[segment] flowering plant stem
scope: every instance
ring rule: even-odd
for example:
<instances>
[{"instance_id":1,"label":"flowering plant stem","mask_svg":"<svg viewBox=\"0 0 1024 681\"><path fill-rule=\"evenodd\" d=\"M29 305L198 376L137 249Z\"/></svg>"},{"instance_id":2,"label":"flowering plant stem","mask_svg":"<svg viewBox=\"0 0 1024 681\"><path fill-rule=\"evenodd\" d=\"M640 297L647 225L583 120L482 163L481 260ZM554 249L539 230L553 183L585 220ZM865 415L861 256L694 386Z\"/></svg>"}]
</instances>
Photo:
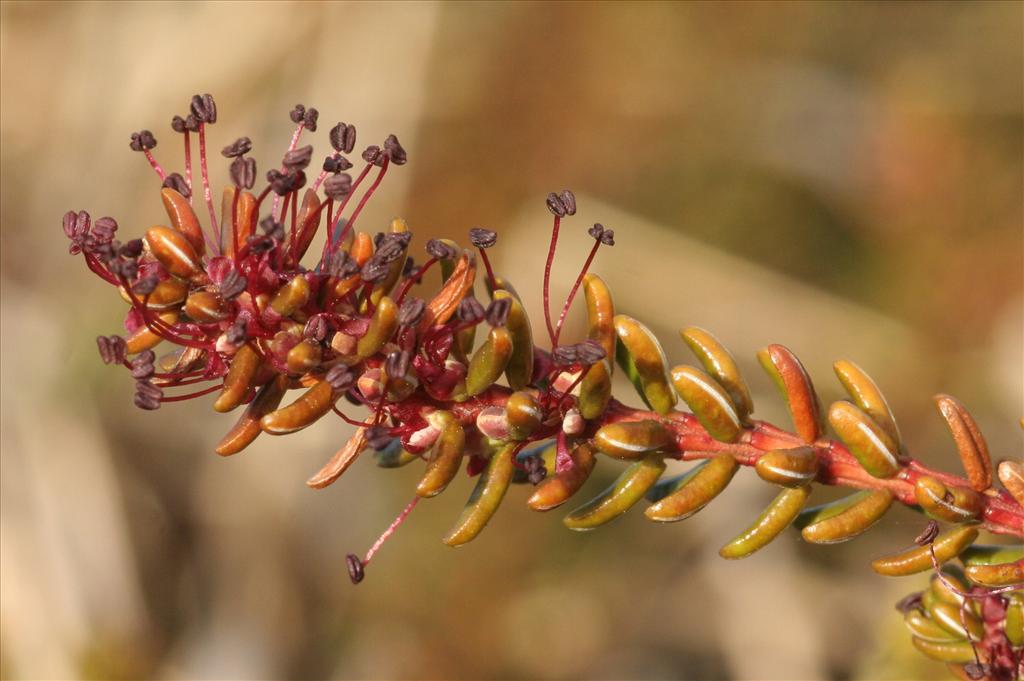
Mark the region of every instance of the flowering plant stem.
<instances>
[{"instance_id":1,"label":"flowering plant stem","mask_svg":"<svg viewBox=\"0 0 1024 681\"><path fill-rule=\"evenodd\" d=\"M236 455L261 435L293 434L332 413L357 430L306 484L316 490L333 484L368 449L385 469L423 459L427 467L412 499L362 558L350 553L345 560L352 582L361 581L371 560L422 499L438 495L463 468L478 484L444 543L462 546L481 534L513 483L531 483L530 509L549 512L580 492L600 456L628 463L613 485L563 517L570 530L591 530L615 520L647 497L646 518L656 522L678 521L697 513L726 488L739 467L752 467L778 494L748 529L718 550L723 559L750 557L795 523L809 543L830 544L848 540L874 526L895 500L952 526L942 533L933 519L911 549L873 560L872 569L886 577L937 571L929 593L901 604L915 646L962 676L1003 681L1024 670L1024 548L975 545L979 530L1024 539L1024 465L1018 459L993 463L977 423L953 396L934 398L956 444L966 477L935 471L905 454L896 420L877 384L848 359L833 366L849 397L823 410L806 369L787 347L772 344L758 352L758 360L781 393L791 416L793 431L750 418L754 401L732 355L709 331L690 326L679 333L702 366L669 366L658 338L639 320L617 313L609 287L590 269L600 248L615 245L615 232L596 222L588 231L594 242L553 322L550 284L558 237L578 208L572 191L549 194L545 205L554 218L543 276L544 327L550 350L537 346L525 308L511 283L493 269L487 251L498 242L497 232L477 226L469 230L470 251L442 238L426 242L426 263L417 265L409 251L413 232L397 217L385 234L355 230L356 222L389 171L407 162L407 153L394 134L361 152L366 165L354 182L348 172L356 127L340 122L328 133L332 150L318 172L311 166L313 146L297 147L302 132L316 133L319 111L298 104L288 115L297 126L279 168L266 173L267 187L255 191L256 166L247 136L223 148L233 186L224 193L219 224L210 185L206 133L217 118L216 103L209 94L193 96L187 117L172 118L172 130L185 136L185 176L165 172L150 152L158 142L148 129L132 134L130 147L144 154L159 178L170 225L151 227L142 239L116 240L117 221L70 210L62 222L71 250L132 306L125 323L130 335L96 338L103 362L126 367L135 381L135 405L146 410L220 391L213 405L217 412L245 409L214 451L223 456ZM586 299L587 337L582 342L563 343L563 324L581 288ZM204 228L194 207L189 133L198 132L201 182L210 224ZM632 408L612 396L614 366L627 375L648 410ZM815 483L860 491L828 505L805 509ZM314 270L300 264L322 222L327 222L323 249ZM432 266L441 270L441 288L426 300L415 296ZM667 460L696 461L689 473L662 480ZM476 298L477 256L484 266L488 307ZM371 412L357 420L336 405L343 399ZM153 349L165 341L180 348L158 358ZM956 558L964 563L963 579L945 565ZM356 207L342 226L343 213L357 192ZM275 193L268 216L259 215L269 193ZM300 389L303 394L281 407L286 392ZM300 198L309 169L317 178ZM375 166L378 170L369 188L360 186ZM193 393L164 394L194 384Z\"/></svg>"}]
</instances>

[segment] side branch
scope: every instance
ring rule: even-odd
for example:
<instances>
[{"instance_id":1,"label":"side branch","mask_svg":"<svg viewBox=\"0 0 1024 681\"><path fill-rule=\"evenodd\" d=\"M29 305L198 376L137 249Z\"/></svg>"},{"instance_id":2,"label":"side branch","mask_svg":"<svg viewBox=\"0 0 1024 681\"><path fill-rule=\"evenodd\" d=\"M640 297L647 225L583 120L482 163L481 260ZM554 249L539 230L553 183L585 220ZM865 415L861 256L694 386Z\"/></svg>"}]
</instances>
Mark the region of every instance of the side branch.
<instances>
[{"instance_id":1,"label":"side branch","mask_svg":"<svg viewBox=\"0 0 1024 681\"><path fill-rule=\"evenodd\" d=\"M648 411L633 409L613 400L603 423L660 419L672 428L676 441L676 458L687 461L711 458L723 452L731 453L738 463L745 466L754 466L759 458L769 451L779 449L792 449L806 444L796 435L763 421L751 420L735 443L720 442L711 437L692 414L675 410L664 416ZM905 459L905 465L896 476L886 479L873 477L863 469L842 443L828 438L821 438L812 444L822 466L815 481L822 484L860 489L888 489L902 504L921 511L916 499L915 484L922 475L932 477L951 487L967 488L970 484L964 478L931 469L916 459ZM1024 509L1005 491L990 488L983 496L982 526L990 532L1024 538Z\"/></svg>"}]
</instances>

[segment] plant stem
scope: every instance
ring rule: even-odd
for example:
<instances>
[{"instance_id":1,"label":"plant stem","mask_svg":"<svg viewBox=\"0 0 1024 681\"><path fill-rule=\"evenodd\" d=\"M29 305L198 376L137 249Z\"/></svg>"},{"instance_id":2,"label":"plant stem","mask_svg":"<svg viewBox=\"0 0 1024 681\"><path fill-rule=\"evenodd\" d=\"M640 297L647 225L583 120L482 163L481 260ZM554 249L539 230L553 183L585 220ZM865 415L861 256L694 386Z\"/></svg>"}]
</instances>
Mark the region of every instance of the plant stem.
<instances>
[{"instance_id":1,"label":"plant stem","mask_svg":"<svg viewBox=\"0 0 1024 681\"><path fill-rule=\"evenodd\" d=\"M617 422L649 419L660 420L675 432L675 451L666 452L666 457L689 461L711 458L723 452L731 453L742 466L753 466L762 455L773 449L787 449L807 445L797 435L764 421L751 420L735 443L719 442L711 437L691 413L675 410L664 416L654 412L635 409L613 399L600 418L589 421L586 436L592 436L601 426ZM838 441L823 437L812 444L820 461L820 471L815 482L819 484L857 489L888 489L900 503L920 511L916 500L915 483L922 476L931 476L950 486L970 488L968 481L955 475L932 470L916 459L909 459L896 476L886 479L876 478L867 473L852 454ZM1024 510L1005 490L991 489L983 494L983 510L978 520L984 528L992 533L1024 538ZM477 415L488 406L503 406L512 391L502 386L494 386L483 393L462 403L437 402L419 393L403 402L403 409L409 409L411 402L419 402L422 407L449 409L465 426L474 423ZM554 433L546 431L536 433L534 440L549 439Z\"/></svg>"}]
</instances>

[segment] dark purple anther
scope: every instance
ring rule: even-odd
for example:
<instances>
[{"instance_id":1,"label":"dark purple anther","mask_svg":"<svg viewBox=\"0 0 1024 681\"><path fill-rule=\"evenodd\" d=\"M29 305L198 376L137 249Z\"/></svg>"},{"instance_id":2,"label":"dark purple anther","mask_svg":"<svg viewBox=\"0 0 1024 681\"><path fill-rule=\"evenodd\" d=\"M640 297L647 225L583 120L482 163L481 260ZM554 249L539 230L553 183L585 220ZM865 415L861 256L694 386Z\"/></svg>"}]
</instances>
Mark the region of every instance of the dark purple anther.
<instances>
[{"instance_id":1,"label":"dark purple anther","mask_svg":"<svg viewBox=\"0 0 1024 681\"><path fill-rule=\"evenodd\" d=\"M377 145L369 145L362 153L363 160L371 164L379 167L383 165L384 160L386 156L385 152Z\"/></svg>"},{"instance_id":2,"label":"dark purple anther","mask_svg":"<svg viewBox=\"0 0 1024 681\"><path fill-rule=\"evenodd\" d=\"M313 151L312 145L305 146L289 151L283 156L282 165L286 168L292 170L303 170L308 166L311 160Z\"/></svg>"},{"instance_id":3,"label":"dark purple anther","mask_svg":"<svg viewBox=\"0 0 1024 681\"><path fill-rule=\"evenodd\" d=\"M348 196L352 190L352 177L347 173L338 173L327 178L323 184L325 193L330 198L336 200L342 200Z\"/></svg>"},{"instance_id":4,"label":"dark purple anther","mask_svg":"<svg viewBox=\"0 0 1024 681\"><path fill-rule=\"evenodd\" d=\"M492 247L496 244L497 238L497 233L491 230L479 227L470 228L469 235L469 239L473 246L482 249L487 249Z\"/></svg>"},{"instance_id":5,"label":"dark purple anther","mask_svg":"<svg viewBox=\"0 0 1024 681\"><path fill-rule=\"evenodd\" d=\"M143 130L131 134L130 148L134 151L140 152L149 150L157 146L157 141L152 132L148 130Z\"/></svg>"},{"instance_id":6,"label":"dark purple anther","mask_svg":"<svg viewBox=\"0 0 1024 681\"><path fill-rule=\"evenodd\" d=\"M422 299L413 297L408 299L403 302L399 310L398 321L401 326L413 326L417 325L424 315L426 306Z\"/></svg>"},{"instance_id":7,"label":"dark purple anther","mask_svg":"<svg viewBox=\"0 0 1024 681\"><path fill-rule=\"evenodd\" d=\"M229 158L234 158L250 152L252 148L252 143L250 138L242 136L229 145L224 147L221 152L224 157Z\"/></svg>"},{"instance_id":8,"label":"dark purple anther","mask_svg":"<svg viewBox=\"0 0 1024 681\"><path fill-rule=\"evenodd\" d=\"M395 135L391 134L386 139L384 143L384 149L393 164L398 165L404 165L408 159L407 153L400 143Z\"/></svg>"},{"instance_id":9,"label":"dark purple anther","mask_svg":"<svg viewBox=\"0 0 1024 681\"><path fill-rule=\"evenodd\" d=\"M504 327L507 323L512 303L511 298L500 298L492 301L486 311L485 316L488 324L493 327Z\"/></svg>"},{"instance_id":10,"label":"dark purple anther","mask_svg":"<svg viewBox=\"0 0 1024 681\"><path fill-rule=\"evenodd\" d=\"M345 558L345 564L348 568L348 577L352 582L352 584L357 584L368 575L361 560L353 553L349 553Z\"/></svg>"},{"instance_id":11,"label":"dark purple anther","mask_svg":"<svg viewBox=\"0 0 1024 681\"><path fill-rule=\"evenodd\" d=\"M329 173L338 173L350 169L353 165L346 157L338 155L333 155L326 158L322 166L323 170Z\"/></svg>"},{"instance_id":12,"label":"dark purple anther","mask_svg":"<svg viewBox=\"0 0 1024 681\"><path fill-rule=\"evenodd\" d=\"M483 319L486 313L480 302L474 296L467 296L460 301L456 311L456 315L459 320L464 323L471 324L476 323Z\"/></svg>"},{"instance_id":13,"label":"dark purple anther","mask_svg":"<svg viewBox=\"0 0 1024 681\"><path fill-rule=\"evenodd\" d=\"M250 158L246 158L239 156L232 161L229 169L232 182L238 187L246 189L250 189L254 186L256 174L256 164L255 159Z\"/></svg>"},{"instance_id":14,"label":"dark purple anther","mask_svg":"<svg viewBox=\"0 0 1024 681\"><path fill-rule=\"evenodd\" d=\"M191 191L186 181L182 175L176 172L167 175L162 185L165 188L171 188L185 198L189 198L191 195Z\"/></svg>"},{"instance_id":15,"label":"dark purple anther","mask_svg":"<svg viewBox=\"0 0 1024 681\"><path fill-rule=\"evenodd\" d=\"M439 239L430 239L426 245L426 252L432 257L439 259L451 259L457 257L457 250L450 245Z\"/></svg>"},{"instance_id":16,"label":"dark purple anther","mask_svg":"<svg viewBox=\"0 0 1024 681\"><path fill-rule=\"evenodd\" d=\"M332 367L325 376L325 379L335 392L346 392L351 388L355 381L355 376L347 365L340 363Z\"/></svg>"},{"instance_id":17,"label":"dark purple anther","mask_svg":"<svg viewBox=\"0 0 1024 681\"><path fill-rule=\"evenodd\" d=\"M939 524L934 520L930 520L923 531L915 538L914 542L920 546L926 546L932 544L938 535L939 533Z\"/></svg>"},{"instance_id":18,"label":"dark purple anther","mask_svg":"<svg viewBox=\"0 0 1024 681\"><path fill-rule=\"evenodd\" d=\"M316 132L318 123L319 112L316 108L310 107L305 112L302 119L305 128L311 132Z\"/></svg>"},{"instance_id":19,"label":"dark purple anther","mask_svg":"<svg viewBox=\"0 0 1024 681\"><path fill-rule=\"evenodd\" d=\"M566 207L561 197L557 194L552 192L548 196L546 200L546 204L550 212L557 217L561 218L566 215Z\"/></svg>"},{"instance_id":20,"label":"dark purple anther","mask_svg":"<svg viewBox=\"0 0 1024 681\"><path fill-rule=\"evenodd\" d=\"M150 274L139 279L132 287L133 292L138 296L146 296L150 294L155 290L159 283L159 277L155 274Z\"/></svg>"},{"instance_id":21,"label":"dark purple anther","mask_svg":"<svg viewBox=\"0 0 1024 681\"><path fill-rule=\"evenodd\" d=\"M318 314L309 318L304 326L303 333L304 337L319 342L324 340L328 331L328 326L326 318L322 315Z\"/></svg>"},{"instance_id":22,"label":"dark purple anther","mask_svg":"<svg viewBox=\"0 0 1024 681\"><path fill-rule=\"evenodd\" d=\"M572 191L567 189L562 191L559 197L565 210L565 214L571 216L576 214L576 199Z\"/></svg>"}]
</instances>

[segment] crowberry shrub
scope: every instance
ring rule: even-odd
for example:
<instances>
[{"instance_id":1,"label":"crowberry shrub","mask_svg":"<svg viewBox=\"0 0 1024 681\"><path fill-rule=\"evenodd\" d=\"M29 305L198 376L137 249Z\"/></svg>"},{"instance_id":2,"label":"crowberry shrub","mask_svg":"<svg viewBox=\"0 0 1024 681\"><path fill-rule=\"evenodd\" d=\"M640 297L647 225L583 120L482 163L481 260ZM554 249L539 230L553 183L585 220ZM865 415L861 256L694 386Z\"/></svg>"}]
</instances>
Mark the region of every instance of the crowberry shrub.
<instances>
[{"instance_id":1,"label":"crowberry shrub","mask_svg":"<svg viewBox=\"0 0 1024 681\"><path fill-rule=\"evenodd\" d=\"M933 470L907 454L892 410L875 382L851 360L836 361L834 372L850 397L823 408L797 355L781 345L767 345L757 357L789 408L790 428L754 419L751 393L730 352L707 330L686 327L680 334L698 363L669 367L660 341L642 322L616 310L610 289L591 269L599 250L615 245L615 232L597 223L587 229L594 242L565 301L551 307L550 276L562 227L577 211L572 191L551 192L544 201L553 221L544 272L542 343L512 283L493 268L487 252L499 244L497 232L481 227L469 229L467 249L450 240L428 240L421 265L412 258L413 234L400 218L379 234L358 229L360 215L392 167L406 164L409 155L394 135L361 151L362 167L353 179L356 126L339 122L327 133L331 149L317 168L312 145L299 146L304 134L317 131L319 111L298 104L289 114L296 127L279 166L268 170L259 190L251 140L244 136L223 147L230 181L215 206L206 136L219 115L212 95L193 96L186 115L172 118L171 129L184 140L184 173L167 173L152 153L158 141L148 129L130 135L130 149L143 154L159 178L168 224L121 243L115 219L69 211L62 222L72 252L129 304L125 334L97 338L101 360L127 369L135 383L134 404L146 410L215 393L214 411L242 413L214 450L223 457L240 452L259 436L292 434L330 415L356 427L354 434L306 484L317 489L333 484L367 450L384 469L420 461L425 468L411 501L362 558L352 553L345 560L352 582L361 582L374 555L421 500L441 494L462 468L479 482L444 542L453 547L471 541L484 529L513 484L533 486L526 504L541 512L560 507L578 493L598 462L626 465L613 485L562 518L571 530L591 530L612 521L646 499L645 517L656 522L682 521L712 502L744 466L779 491L761 515L719 550L724 559L746 558L793 526L809 544L845 542L870 529L896 502L922 511L929 519L911 547L874 560L871 567L886 577L933 571L930 587L898 603L915 646L962 678L1004 680L1024 674L1024 550L1018 545L978 545L982 531L1024 538L1024 466L1019 459L993 464L984 437L964 405L946 394L934 398L963 462L964 477ZM588 319L588 338L567 342L561 337L566 315L582 290ZM633 407L613 396L611 379L616 366L630 378L644 407ZM852 495L822 506L808 506L815 485L851 487ZM693 469L678 477L663 478L668 458L695 462ZM319 253L308 253L323 224L326 235ZM192 137L198 142L199 178L193 176ZM177 347L157 357L158 346Z\"/></svg>"}]
</instances>

